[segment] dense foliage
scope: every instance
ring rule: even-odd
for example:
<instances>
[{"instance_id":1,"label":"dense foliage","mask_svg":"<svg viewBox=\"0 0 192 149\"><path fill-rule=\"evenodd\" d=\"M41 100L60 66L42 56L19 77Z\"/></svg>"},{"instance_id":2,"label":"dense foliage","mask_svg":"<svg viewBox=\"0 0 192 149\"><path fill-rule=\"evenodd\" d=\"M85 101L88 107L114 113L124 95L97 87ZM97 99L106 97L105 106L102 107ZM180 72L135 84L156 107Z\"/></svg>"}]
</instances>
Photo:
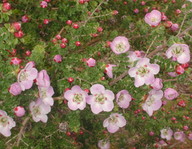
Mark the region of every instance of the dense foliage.
<instances>
[{"instance_id":1,"label":"dense foliage","mask_svg":"<svg viewBox=\"0 0 192 149\"><path fill-rule=\"evenodd\" d=\"M192 2L183 0L86 0L47 0L43 1L37 0L33 1L25 0L4 0L0 5L0 100L0 110L6 111L8 115L14 119L16 126L11 129L11 136L7 137L0 134L0 148L65 148L69 149L76 148L98 148L98 141L104 139L109 140L111 148L157 148L163 145L158 142L163 139L165 144L172 148L190 148L192 145L191 141L188 137L192 131L192 102L191 98L192 84L192 64L190 61L184 64L182 64L167 57L166 52L173 44L187 44L191 50L192 41L191 28L192 19ZM115 53L110 46L110 41L119 36L123 36L128 39L130 46L129 51L143 51L145 57L150 59L150 64L155 64L159 65L160 71L154 76L163 80L163 88L160 90L164 91L168 88L172 88L177 91L178 95L173 99L168 100L165 96L161 99L164 104L150 116L142 107L149 95L157 94L149 92L154 88L151 84L147 84L138 86L134 84L135 80L128 72L138 62L130 63L128 56L131 54L127 52L120 54ZM47 123L39 122L35 122L29 107L30 103L40 97L38 79L34 80L33 87L24 91L15 96L10 93L10 85L18 81L18 74L25 69L26 64L31 61L35 62L36 71L46 70L54 91L53 99L54 103L49 114ZM122 90L127 90L131 96L131 100L128 108L121 108L117 103L115 98L114 102L114 108L108 112L101 111L96 115L91 106L87 105L83 110L72 110L68 106L69 99L64 98L64 94L75 85L78 85L90 95L95 93L90 88L96 84L100 84L104 86L106 90L112 91L115 95ZM103 121L113 113L118 113L123 115L126 120L126 125L118 130L116 133L110 133L103 125ZM168 17L157 24L159 25L151 26L144 20L146 14L153 10L158 10ZM182 141L174 139L168 140L161 138L161 130L165 128L170 128L175 132L184 131L186 140ZM14 107L21 106L25 108L26 112L23 117L14 116ZM3 128L2 121L0 112L0 129ZM18 24L13 25L17 21L21 26L20 28ZM12 6L10 7L4 5L8 3ZM113 75L107 74L109 70ZM177 24L174 29L173 24ZM93 58L89 63L89 58ZM171 71L173 75L169 75Z\"/></svg>"}]
</instances>

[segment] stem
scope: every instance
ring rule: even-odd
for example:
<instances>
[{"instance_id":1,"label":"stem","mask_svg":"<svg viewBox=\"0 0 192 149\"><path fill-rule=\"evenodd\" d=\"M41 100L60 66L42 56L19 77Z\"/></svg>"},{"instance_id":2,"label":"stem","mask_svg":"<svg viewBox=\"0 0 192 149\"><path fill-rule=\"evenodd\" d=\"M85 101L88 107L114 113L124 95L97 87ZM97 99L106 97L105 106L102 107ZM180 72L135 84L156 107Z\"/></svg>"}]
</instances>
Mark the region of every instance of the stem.
<instances>
[{"instance_id":1,"label":"stem","mask_svg":"<svg viewBox=\"0 0 192 149\"><path fill-rule=\"evenodd\" d=\"M182 22L180 29L177 35L176 35L177 37L180 33L186 19L187 14L185 14L185 15Z\"/></svg>"},{"instance_id":2,"label":"stem","mask_svg":"<svg viewBox=\"0 0 192 149\"><path fill-rule=\"evenodd\" d=\"M116 78L110 82L109 83L110 86L114 85L114 84L126 76L127 76L128 72L127 69L126 71Z\"/></svg>"},{"instance_id":3,"label":"stem","mask_svg":"<svg viewBox=\"0 0 192 149\"><path fill-rule=\"evenodd\" d=\"M151 43L149 47L146 52L145 56L147 56L148 53L150 49L154 43L157 37L158 37L157 35Z\"/></svg>"}]
</instances>

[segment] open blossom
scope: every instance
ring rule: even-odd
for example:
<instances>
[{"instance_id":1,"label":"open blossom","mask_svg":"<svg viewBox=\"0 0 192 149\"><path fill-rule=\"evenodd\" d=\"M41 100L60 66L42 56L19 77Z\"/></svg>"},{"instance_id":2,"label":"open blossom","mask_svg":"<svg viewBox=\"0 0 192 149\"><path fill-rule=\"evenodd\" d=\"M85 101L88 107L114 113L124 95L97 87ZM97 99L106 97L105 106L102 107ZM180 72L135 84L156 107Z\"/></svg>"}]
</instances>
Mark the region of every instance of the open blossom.
<instances>
[{"instance_id":1,"label":"open blossom","mask_svg":"<svg viewBox=\"0 0 192 149\"><path fill-rule=\"evenodd\" d=\"M116 101L117 103L120 107L125 109L129 107L130 102L132 99L132 98L128 91L126 90L122 90L118 92L116 96Z\"/></svg>"},{"instance_id":2,"label":"open blossom","mask_svg":"<svg viewBox=\"0 0 192 149\"><path fill-rule=\"evenodd\" d=\"M102 149L110 149L110 144L109 140L99 140L98 145L99 148Z\"/></svg>"},{"instance_id":3,"label":"open blossom","mask_svg":"<svg viewBox=\"0 0 192 149\"><path fill-rule=\"evenodd\" d=\"M39 98L40 99L36 99L38 100L34 102L34 101L31 102L29 106L32 116L33 120L36 122L42 121L42 122L46 123L48 119L47 114L51 111L51 107L48 105L44 104L44 102Z\"/></svg>"},{"instance_id":4,"label":"open blossom","mask_svg":"<svg viewBox=\"0 0 192 149\"><path fill-rule=\"evenodd\" d=\"M15 128L16 124L14 120L10 117L9 117L5 111L0 110L0 133L6 137L12 136L11 135L11 131L10 131L14 126Z\"/></svg>"},{"instance_id":5,"label":"open blossom","mask_svg":"<svg viewBox=\"0 0 192 149\"><path fill-rule=\"evenodd\" d=\"M159 78L155 78L155 80L151 85L152 88L156 90L160 90L163 86L162 81L163 80Z\"/></svg>"},{"instance_id":6,"label":"open blossom","mask_svg":"<svg viewBox=\"0 0 192 149\"><path fill-rule=\"evenodd\" d=\"M142 51L130 51L128 56L126 56L130 59L127 61L130 63L129 66L129 67L133 67L135 62L140 59L144 57L145 55L146 54Z\"/></svg>"},{"instance_id":7,"label":"open blossom","mask_svg":"<svg viewBox=\"0 0 192 149\"><path fill-rule=\"evenodd\" d=\"M174 133L174 139L176 140L180 140L178 141L184 142L186 136L185 135L183 131L179 131Z\"/></svg>"},{"instance_id":8,"label":"open blossom","mask_svg":"<svg viewBox=\"0 0 192 149\"><path fill-rule=\"evenodd\" d=\"M88 67L94 67L96 64L96 60L92 58L90 58L86 60L86 63Z\"/></svg>"},{"instance_id":9,"label":"open blossom","mask_svg":"<svg viewBox=\"0 0 192 149\"><path fill-rule=\"evenodd\" d=\"M158 90L151 90L149 93L149 94L145 102L142 106L143 110L147 112L149 116L152 116L154 111L155 111L159 110L162 105L162 100L161 100L163 96L163 91L161 90L156 91Z\"/></svg>"},{"instance_id":10,"label":"open blossom","mask_svg":"<svg viewBox=\"0 0 192 149\"><path fill-rule=\"evenodd\" d=\"M78 109L83 110L86 106L86 99L88 95L87 92L86 92L79 87L81 86L76 85L72 87L71 90L67 90L64 94L64 98L68 100L68 107L72 110L76 110Z\"/></svg>"},{"instance_id":11,"label":"open blossom","mask_svg":"<svg viewBox=\"0 0 192 149\"><path fill-rule=\"evenodd\" d=\"M170 46L166 52L166 54L167 58L171 58L172 56L172 60L176 61L181 64L184 64L189 62L190 60L190 53L189 46L185 44L178 44L177 43L173 44L171 47Z\"/></svg>"},{"instance_id":12,"label":"open blossom","mask_svg":"<svg viewBox=\"0 0 192 149\"><path fill-rule=\"evenodd\" d=\"M106 65L105 72L109 78L113 78L113 73L112 70L113 72L113 67L117 67L115 66L117 65L110 64Z\"/></svg>"},{"instance_id":13,"label":"open blossom","mask_svg":"<svg viewBox=\"0 0 192 149\"><path fill-rule=\"evenodd\" d=\"M36 79L36 78L38 74L38 72L36 68L32 68L34 67L34 62L28 62L25 67L25 68L20 71L18 75L17 80L20 85L22 90L25 91L23 90L29 89L31 88L33 84L33 80Z\"/></svg>"},{"instance_id":14,"label":"open blossom","mask_svg":"<svg viewBox=\"0 0 192 149\"><path fill-rule=\"evenodd\" d=\"M44 104L48 105L53 106L54 102L53 98L51 97L54 95L54 91L52 86L48 86L50 87L38 87L39 91L39 96L42 100L44 103Z\"/></svg>"},{"instance_id":15,"label":"open blossom","mask_svg":"<svg viewBox=\"0 0 192 149\"><path fill-rule=\"evenodd\" d=\"M134 86L135 85L137 87L141 86L145 84L147 85L152 84L155 80L155 79L154 75L159 73L160 69L159 65L155 64L150 64L150 63L148 58L143 58L141 59L140 59L137 63L135 67L130 68L128 72L130 76L135 78Z\"/></svg>"},{"instance_id":16,"label":"open blossom","mask_svg":"<svg viewBox=\"0 0 192 149\"><path fill-rule=\"evenodd\" d=\"M36 84L41 87L49 87L50 85L50 80L49 75L48 75L46 70L41 70L38 74L38 75L36 79Z\"/></svg>"},{"instance_id":17,"label":"open blossom","mask_svg":"<svg viewBox=\"0 0 192 149\"><path fill-rule=\"evenodd\" d=\"M151 26L157 26L161 21L161 12L158 11L158 10L155 10L151 11L152 12L146 14L145 17L145 22Z\"/></svg>"},{"instance_id":18,"label":"open blossom","mask_svg":"<svg viewBox=\"0 0 192 149\"><path fill-rule=\"evenodd\" d=\"M87 103L91 105L91 109L94 114L97 114L103 111L110 112L114 108L114 104L113 101L115 97L113 92L109 90L106 90L104 86L100 84L94 84L90 89L90 91L92 95L88 96L87 101Z\"/></svg>"},{"instance_id":19,"label":"open blossom","mask_svg":"<svg viewBox=\"0 0 192 149\"><path fill-rule=\"evenodd\" d=\"M103 127L107 127L107 129L110 133L114 133L118 131L120 127L124 127L126 125L126 121L124 117L120 114L116 113L112 113L108 118L104 120L103 125Z\"/></svg>"},{"instance_id":20,"label":"open blossom","mask_svg":"<svg viewBox=\"0 0 192 149\"><path fill-rule=\"evenodd\" d=\"M173 131L169 128L165 128L160 131L161 133L161 138L168 140L171 140L172 134L173 136Z\"/></svg>"},{"instance_id":21,"label":"open blossom","mask_svg":"<svg viewBox=\"0 0 192 149\"><path fill-rule=\"evenodd\" d=\"M21 88L20 84L17 82L14 83L10 86L9 91L12 95L16 96L20 94L21 94L22 91Z\"/></svg>"},{"instance_id":22,"label":"open blossom","mask_svg":"<svg viewBox=\"0 0 192 149\"><path fill-rule=\"evenodd\" d=\"M130 49L130 45L128 39L126 37L122 36L119 36L115 38L114 39L110 44L110 46L112 50L115 54L121 54L126 52Z\"/></svg>"},{"instance_id":23,"label":"open blossom","mask_svg":"<svg viewBox=\"0 0 192 149\"><path fill-rule=\"evenodd\" d=\"M164 92L164 95L167 100L172 100L178 97L179 95L179 94L175 89L171 88L167 88Z\"/></svg>"}]
</instances>

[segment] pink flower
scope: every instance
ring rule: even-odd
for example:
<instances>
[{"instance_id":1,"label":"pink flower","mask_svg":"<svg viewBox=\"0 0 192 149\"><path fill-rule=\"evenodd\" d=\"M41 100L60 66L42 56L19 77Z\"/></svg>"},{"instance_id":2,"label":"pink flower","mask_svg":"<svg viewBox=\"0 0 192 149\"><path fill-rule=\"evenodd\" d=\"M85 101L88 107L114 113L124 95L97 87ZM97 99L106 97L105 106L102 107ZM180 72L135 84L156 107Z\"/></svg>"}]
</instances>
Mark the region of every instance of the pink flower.
<instances>
[{"instance_id":1,"label":"pink flower","mask_svg":"<svg viewBox=\"0 0 192 149\"><path fill-rule=\"evenodd\" d=\"M97 64L96 63L95 59L91 58L90 57L87 61L86 59L87 66L89 67L93 67Z\"/></svg>"},{"instance_id":2,"label":"pink flower","mask_svg":"<svg viewBox=\"0 0 192 149\"><path fill-rule=\"evenodd\" d=\"M48 75L46 70L41 70L38 74L38 75L36 79L36 84L41 87L49 87L50 85L50 80L49 75Z\"/></svg>"},{"instance_id":3,"label":"pink flower","mask_svg":"<svg viewBox=\"0 0 192 149\"><path fill-rule=\"evenodd\" d=\"M17 31L21 30L21 23L19 22L15 22L12 24L12 28L13 27L15 31Z\"/></svg>"},{"instance_id":4,"label":"pink flower","mask_svg":"<svg viewBox=\"0 0 192 149\"><path fill-rule=\"evenodd\" d=\"M178 141L184 142L186 136L185 135L183 131L178 131L180 132L175 132L174 135L175 140L180 140Z\"/></svg>"},{"instance_id":5,"label":"pink flower","mask_svg":"<svg viewBox=\"0 0 192 149\"><path fill-rule=\"evenodd\" d=\"M20 94L21 94L22 91L21 88L20 84L17 82L14 83L10 86L9 91L12 95L16 96Z\"/></svg>"},{"instance_id":6,"label":"pink flower","mask_svg":"<svg viewBox=\"0 0 192 149\"><path fill-rule=\"evenodd\" d=\"M53 60L58 63L61 63L62 62L62 58L61 55L55 55Z\"/></svg>"},{"instance_id":7,"label":"pink flower","mask_svg":"<svg viewBox=\"0 0 192 149\"><path fill-rule=\"evenodd\" d=\"M191 140L192 140L192 133L188 134L188 139Z\"/></svg>"},{"instance_id":8,"label":"pink flower","mask_svg":"<svg viewBox=\"0 0 192 149\"><path fill-rule=\"evenodd\" d=\"M128 39L126 37L122 36L119 36L115 38L114 39L110 44L110 46L112 50L115 54L121 54L126 52L130 49L130 45Z\"/></svg>"},{"instance_id":9,"label":"pink flower","mask_svg":"<svg viewBox=\"0 0 192 149\"><path fill-rule=\"evenodd\" d=\"M48 119L47 114L51 111L51 107L49 105L45 105L43 101L40 99L36 99L38 100L34 102L34 101L31 102L29 106L32 116L33 120L36 122L42 121L42 122L46 123Z\"/></svg>"},{"instance_id":10,"label":"pink flower","mask_svg":"<svg viewBox=\"0 0 192 149\"><path fill-rule=\"evenodd\" d=\"M161 133L161 138L168 140L171 140L172 134L173 136L173 131L169 128L165 128L160 131Z\"/></svg>"},{"instance_id":11,"label":"pink flower","mask_svg":"<svg viewBox=\"0 0 192 149\"><path fill-rule=\"evenodd\" d=\"M10 117L9 117L5 111L0 110L0 133L6 137L12 136L11 135L11 131L10 131L14 126L15 128L16 124L14 120Z\"/></svg>"},{"instance_id":12,"label":"pink flower","mask_svg":"<svg viewBox=\"0 0 192 149\"><path fill-rule=\"evenodd\" d=\"M179 94L175 89L171 88L167 88L164 92L164 95L167 100L172 100L178 97L179 95Z\"/></svg>"},{"instance_id":13,"label":"pink flower","mask_svg":"<svg viewBox=\"0 0 192 149\"><path fill-rule=\"evenodd\" d=\"M116 96L116 101L119 106L124 109L128 108L131 100L132 100L132 98L128 91L126 90L122 90L118 92Z\"/></svg>"},{"instance_id":14,"label":"pink flower","mask_svg":"<svg viewBox=\"0 0 192 149\"><path fill-rule=\"evenodd\" d=\"M117 67L115 66L117 65L109 64L107 66L106 64L105 72L109 78L113 78L113 71L112 73L113 67Z\"/></svg>"},{"instance_id":15,"label":"pink flower","mask_svg":"<svg viewBox=\"0 0 192 149\"><path fill-rule=\"evenodd\" d=\"M46 1L42 1L41 0L40 5L42 8L46 8L48 5Z\"/></svg>"},{"instance_id":16,"label":"pink flower","mask_svg":"<svg viewBox=\"0 0 192 149\"><path fill-rule=\"evenodd\" d=\"M25 115L25 110L22 106L18 106L14 108L14 113L17 117L21 117Z\"/></svg>"},{"instance_id":17,"label":"pink flower","mask_svg":"<svg viewBox=\"0 0 192 149\"><path fill-rule=\"evenodd\" d=\"M68 100L68 107L72 110L76 110L78 109L83 110L86 106L86 97L88 96L87 92L86 92L79 87L81 86L76 85L72 87L71 90L66 91L64 94L64 98Z\"/></svg>"},{"instance_id":18,"label":"pink flower","mask_svg":"<svg viewBox=\"0 0 192 149\"><path fill-rule=\"evenodd\" d=\"M45 105L53 106L54 102L53 98L51 97L54 95L54 91L52 86L48 86L50 87L38 87L39 91L39 97L41 98Z\"/></svg>"},{"instance_id":19,"label":"pink flower","mask_svg":"<svg viewBox=\"0 0 192 149\"><path fill-rule=\"evenodd\" d=\"M158 78L155 78L155 80L151 85L153 89L158 90L162 89L163 85L162 83L162 79Z\"/></svg>"},{"instance_id":20,"label":"pink flower","mask_svg":"<svg viewBox=\"0 0 192 149\"><path fill-rule=\"evenodd\" d=\"M23 22L25 23L29 21L29 17L27 15L23 15L25 16L22 16L22 22Z\"/></svg>"},{"instance_id":21,"label":"pink flower","mask_svg":"<svg viewBox=\"0 0 192 149\"><path fill-rule=\"evenodd\" d=\"M178 44L176 43L174 44L169 48L168 49L166 52L166 54L167 58L171 58L171 56L174 61L176 60L178 63L183 64L188 63L190 60L190 53L189 46L185 44Z\"/></svg>"},{"instance_id":22,"label":"pink flower","mask_svg":"<svg viewBox=\"0 0 192 149\"><path fill-rule=\"evenodd\" d=\"M141 86L145 84L147 85L151 84L155 81L154 74L158 74L160 70L160 69L159 65L155 64L150 64L150 63L148 58L143 58L141 59L140 59L137 63L135 67L130 68L128 72L130 76L135 78L135 83L133 84L137 87Z\"/></svg>"},{"instance_id":23,"label":"pink flower","mask_svg":"<svg viewBox=\"0 0 192 149\"><path fill-rule=\"evenodd\" d=\"M171 29L173 31L177 31L179 29L179 25L177 24L172 24Z\"/></svg>"},{"instance_id":24,"label":"pink flower","mask_svg":"<svg viewBox=\"0 0 192 149\"><path fill-rule=\"evenodd\" d=\"M29 89L31 88L33 84L33 80L36 79L36 78L38 74L38 72L36 68L32 68L34 67L34 62L28 62L25 67L25 68L20 71L18 75L17 80L21 87L22 91L27 90L25 89Z\"/></svg>"},{"instance_id":25,"label":"pink flower","mask_svg":"<svg viewBox=\"0 0 192 149\"><path fill-rule=\"evenodd\" d=\"M113 92L109 90L106 90L104 86L100 84L94 84L90 89L90 91L92 95L91 95L87 97L87 103L91 105L91 109L94 114L97 114L103 111L110 112L114 108L114 104L113 101L115 97Z\"/></svg>"},{"instance_id":26,"label":"pink flower","mask_svg":"<svg viewBox=\"0 0 192 149\"><path fill-rule=\"evenodd\" d=\"M130 63L129 66L129 67L133 67L135 62L139 60L145 56L145 53L142 51L130 51L129 54L129 56L126 56L129 58L128 62Z\"/></svg>"},{"instance_id":27,"label":"pink flower","mask_svg":"<svg viewBox=\"0 0 192 149\"><path fill-rule=\"evenodd\" d=\"M162 105L162 101L161 100L163 96L163 91L161 90L156 91L158 90L151 90L149 93L149 94L145 102L142 106L143 110L146 111L149 116L152 116L154 111L155 111L159 110Z\"/></svg>"},{"instance_id":28,"label":"pink flower","mask_svg":"<svg viewBox=\"0 0 192 149\"><path fill-rule=\"evenodd\" d=\"M151 26L155 26L159 25L159 24L161 21L161 12L158 11L158 10L155 10L151 11L152 12L146 14L145 17L145 22Z\"/></svg>"},{"instance_id":29,"label":"pink flower","mask_svg":"<svg viewBox=\"0 0 192 149\"><path fill-rule=\"evenodd\" d=\"M17 65L21 64L22 60L16 57L14 58L12 58L10 64Z\"/></svg>"},{"instance_id":30,"label":"pink flower","mask_svg":"<svg viewBox=\"0 0 192 149\"><path fill-rule=\"evenodd\" d=\"M110 142L107 140L99 140L98 145L99 148L102 149L110 149Z\"/></svg>"},{"instance_id":31,"label":"pink flower","mask_svg":"<svg viewBox=\"0 0 192 149\"><path fill-rule=\"evenodd\" d=\"M118 131L120 127L124 127L126 125L126 121L124 117L120 114L116 113L112 113L108 118L104 120L103 125L103 127L107 127L107 129L110 133L114 133Z\"/></svg>"}]
</instances>

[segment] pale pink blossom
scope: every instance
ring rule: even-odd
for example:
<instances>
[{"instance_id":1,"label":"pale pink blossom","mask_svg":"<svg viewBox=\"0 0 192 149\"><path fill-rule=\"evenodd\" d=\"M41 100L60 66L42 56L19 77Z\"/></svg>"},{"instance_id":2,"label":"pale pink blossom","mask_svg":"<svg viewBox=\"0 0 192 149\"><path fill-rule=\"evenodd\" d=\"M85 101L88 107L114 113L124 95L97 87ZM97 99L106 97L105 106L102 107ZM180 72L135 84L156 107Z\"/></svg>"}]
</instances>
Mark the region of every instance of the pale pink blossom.
<instances>
[{"instance_id":1,"label":"pale pink blossom","mask_svg":"<svg viewBox=\"0 0 192 149\"><path fill-rule=\"evenodd\" d=\"M54 99L51 97L54 95L54 91L52 86L48 86L50 87L38 87L39 91L39 97L41 98L45 105L53 106L54 102Z\"/></svg>"},{"instance_id":2,"label":"pale pink blossom","mask_svg":"<svg viewBox=\"0 0 192 149\"><path fill-rule=\"evenodd\" d=\"M152 116L154 111L155 111L159 110L162 105L162 100L161 100L163 96L163 91L161 90L156 91L158 90L151 90L149 93L149 94L145 102L142 106L143 110L146 111L149 116Z\"/></svg>"},{"instance_id":3,"label":"pale pink blossom","mask_svg":"<svg viewBox=\"0 0 192 149\"><path fill-rule=\"evenodd\" d=\"M126 52L130 49L130 45L128 39L126 37L122 36L119 36L115 38L114 39L110 44L110 46L112 50L115 54L121 54Z\"/></svg>"},{"instance_id":4,"label":"pale pink blossom","mask_svg":"<svg viewBox=\"0 0 192 149\"><path fill-rule=\"evenodd\" d=\"M19 22L14 22L13 24L12 22L12 27L13 27L15 31L17 31L21 30L21 23Z\"/></svg>"},{"instance_id":5,"label":"pale pink blossom","mask_svg":"<svg viewBox=\"0 0 192 149\"><path fill-rule=\"evenodd\" d=\"M38 75L36 79L36 84L41 87L49 87L50 85L50 80L49 75L48 75L46 70L41 70L38 74Z\"/></svg>"},{"instance_id":6,"label":"pale pink blossom","mask_svg":"<svg viewBox=\"0 0 192 149\"><path fill-rule=\"evenodd\" d=\"M53 60L58 63L61 63L62 62L62 58L61 55L55 55Z\"/></svg>"},{"instance_id":7,"label":"pale pink blossom","mask_svg":"<svg viewBox=\"0 0 192 149\"><path fill-rule=\"evenodd\" d=\"M171 29L173 31L177 31L179 29L179 25L177 24L172 24Z\"/></svg>"},{"instance_id":8,"label":"pale pink blossom","mask_svg":"<svg viewBox=\"0 0 192 149\"><path fill-rule=\"evenodd\" d=\"M64 94L64 98L68 100L68 106L71 110L75 110L79 109L81 110L85 109L86 105L86 99L88 96L87 92L81 89L80 86L76 85L72 87L71 90L67 90Z\"/></svg>"},{"instance_id":9,"label":"pale pink blossom","mask_svg":"<svg viewBox=\"0 0 192 149\"><path fill-rule=\"evenodd\" d=\"M161 21L161 12L158 11L158 10L155 10L151 11L152 12L146 14L145 17L145 22L151 26L155 26L159 25L159 24Z\"/></svg>"},{"instance_id":10,"label":"pale pink blossom","mask_svg":"<svg viewBox=\"0 0 192 149\"><path fill-rule=\"evenodd\" d=\"M190 60L190 53L189 46L185 44L178 44L177 43L173 44L171 47L170 46L166 52L166 54L167 58L171 58L172 56L172 60L176 61L181 64L184 64L189 62Z\"/></svg>"},{"instance_id":11,"label":"pale pink blossom","mask_svg":"<svg viewBox=\"0 0 192 149\"><path fill-rule=\"evenodd\" d=\"M44 103L40 98L38 99L36 100L38 101L32 101L29 106L30 110L30 111L32 115L33 120L36 122L42 121L42 122L46 123L48 119L47 114L51 111L51 107L48 105L44 104Z\"/></svg>"},{"instance_id":12,"label":"pale pink blossom","mask_svg":"<svg viewBox=\"0 0 192 149\"><path fill-rule=\"evenodd\" d=\"M110 149L110 144L109 140L99 140L98 145L99 148L102 149Z\"/></svg>"},{"instance_id":13,"label":"pale pink blossom","mask_svg":"<svg viewBox=\"0 0 192 149\"><path fill-rule=\"evenodd\" d=\"M174 139L179 141L184 142L186 137L183 131L177 131L179 132L175 132L174 135Z\"/></svg>"},{"instance_id":14,"label":"pale pink blossom","mask_svg":"<svg viewBox=\"0 0 192 149\"><path fill-rule=\"evenodd\" d=\"M103 125L103 127L107 127L107 129L110 133L114 133L118 131L120 127L124 127L126 125L126 121L124 117L120 114L116 113L112 113L108 118L104 120Z\"/></svg>"},{"instance_id":15,"label":"pale pink blossom","mask_svg":"<svg viewBox=\"0 0 192 149\"><path fill-rule=\"evenodd\" d=\"M41 0L40 5L42 8L46 8L48 5L46 1L42 1Z\"/></svg>"},{"instance_id":16,"label":"pale pink blossom","mask_svg":"<svg viewBox=\"0 0 192 149\"><path fill-rule=\"evenodd\" d=\"M175 89L171 88L167 88L164 92L164 95L167 100L172 100L178 97L179 95L179 94Z\"/></svg>"},{"instance_id":17,"label":"pale pink blossom","mask_svg":"<svg viewBox=\"0 0 192 149\"><path fill-rule=\"evenodd\" d=\"M155 64L150 64L150 63L148 58L144 58L140 59L137 63L136 66L129 69L128 73L130 76L135 78L135 82L134 83L135 87L139 87L145 84L147 85L152 84L155 80L155 79L154 75L159 73L160 69L159 65Z\"/></svg>"},{"instance_id":18,"label":"pale pink blossom","mask_svg":"<svg viewBox=\"0 0 192 149\"><path fill-rule=\"evenodd\" d=\"M22 22L23 22L25 23L29 21L29 17L27 15L23 15L25 16L22 16Z\"/></svg>"},{"instance_id":19,"label":"pale pink blossom","mask_svg":"<svg viewBox=\"0 0 192 149\"><path fill-rule=\"evenodd\" d=\"M17 82L14 83L10 86L9 91L12 95L16 96L20 94L21 94L22 90L20 84Z\"/></svg>"},{"instance_id":20,"label":"pale pink blossom","mask_svg":"<svg viewBox=\"0 0 192 149\"><path fill-rule=\"evenodd\" d=\"M128 56L127 57L129 58L128 62L131 63L127 66L132 67L133 67L135 62L139 60L145 56L145 53L142 51L130 51Z\"/></svg>"},{"instance_id":21,"label":"pale pink blossom","mask_svg":"<svg viewBox=\"0 0 192 149\"><path fill-rule=\"evenodd\" d=\"M16 57L11 59L10 64L17 65L21 64L22 60Z\"/></svg>"},{"instance_id":22,"label":"pale pink blossom","mask_svg":"<svg viewBox=\"0 0 192 149\"><path fill-rule=\"evenodd\" d=\"M96 60L92 58L88 58L90 59L86 60L86 63L88 67L94 67L96 64Z\"/></svg>"},{"instance_id":23,"label":"pale pink blossom","mask_svg":"<svg viewBox=\"0 0 192 149\"><path fill-rule=\"evenodd\" d=\"M171 140L173 133L172 129L169 128L165 128L160 131L161 133L161 138L168 140Z\"/></svg>"},{"instance_id":24,"label":"pale pink blossom","mask_svg":"<svg viewBox=\"0 0 192 149\"><path fill-rule=\"evenodd\" d=\"M10 131L14 126L15 128L16 124L14 120L10 117L9 117L5 111L0 110L0 133L6 137L12 136L11 135L11 131Z\"/></svg>"},{"instance_id":25,"label":"pale pink blossom","mask_svg":"<svg viewBox=\"0 0 192 149\"><path fill-rule=\"evenodd\" d=\"M191 140L192 140L192 133L188 134L188 139Z\"/></svg>"},{"instance_id":26,"label":"pale pink blossom","mask_svg":"<svg viewBox=\"0 0 192 149\"><path fill-rule=\"evenodd\" d=\"M104 86L100 84L94 84L90 89L90 91L92 95L88 96L87 99L87 103L91 105L91 109L94 114L98 114L103 111L110 112L114 108L114 104L113 101L115 97L114 93L112 91L108 90L106 90Z\"/></svg>"},{"instance_id":27,"label":"pale pink blossom","mask_svg":"<svg viewBox=\"0 0 192 149\"><path fill-rule=\"evenodd\" d=\"M162 89L163 86L162 79L158 78L155 78L155 80L151 85L152 88L156 90L158 90Z\"/></svg>"},{"instance_id":28,"label":"pale pink blossom","mask_svg":"<svg viewBox=\"0 0 192 149\"><path fill-rule=\"evenodd\" d=\"M132 100L132 98L128 91L126 90L122 90L118 92L116 96L116 101L119 106L124 109L128 108L131 100Z\"/></svg>"},{"instance_id":29,"label":"pale pink blossom","mask_svg":"<svg viewBox=\"0 0 192 149\"><path fill-rule=\"evenodd\" d=\"M14 113L17 117L21 117L24 116L26 111L25 111L24 107L20 106L18 106L14 108Z\"/></svg>"},{"instance_id":30,"label":"pale pink blossom","mask_svg":"<svg viewBox=\"0 0 192 149\"><path fill-rule=\"evenodd\" d=\"M115 66L117 65L109 64L107 66L106 64L105 72L109 78L113 78L113 67L117 67Z\"/></svg>"},{"instance_id":31,"label":"pale pink blossom","mask_svg":"<svg viewBox=\"0 0 192 149\"><path fill-rule=\"evenodd\" d=\"M25 68L20 71L17 78L17 82L20 84L22 91L27 90L25 89L29 89L31 88L33 84L33 80L35 80L38 74L38 72L36 68L32 68L34 67L34 62L28 62L25 67Z\"/></svg>"}]
</instances>

